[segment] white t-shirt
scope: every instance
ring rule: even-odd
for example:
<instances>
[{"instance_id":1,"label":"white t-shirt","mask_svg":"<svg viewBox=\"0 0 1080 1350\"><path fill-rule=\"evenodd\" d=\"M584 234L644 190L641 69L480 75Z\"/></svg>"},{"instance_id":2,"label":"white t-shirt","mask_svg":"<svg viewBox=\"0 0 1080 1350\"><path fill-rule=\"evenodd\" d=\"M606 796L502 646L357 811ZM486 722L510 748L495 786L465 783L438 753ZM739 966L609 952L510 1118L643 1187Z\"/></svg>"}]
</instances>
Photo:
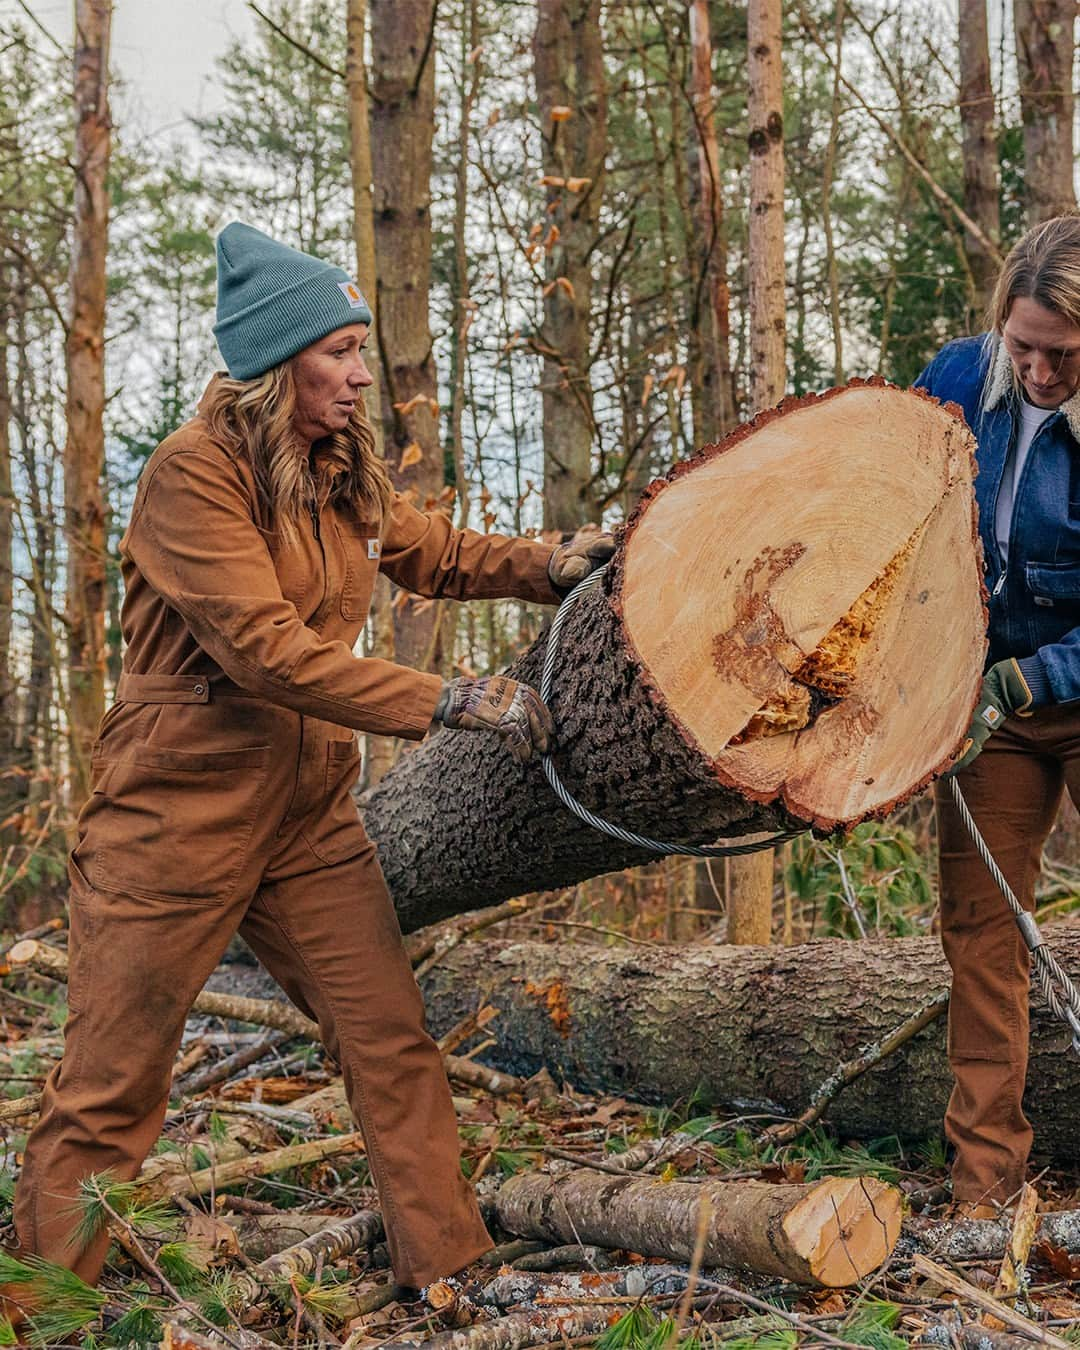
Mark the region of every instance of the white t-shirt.
<instances>
[{"instance_id":1,"label":"white t-shirt","mask_svg":"<svg viewBox=\"0 0 1080 1350\"><path fill-rule=\"evenodd\" d=\"M1002 560L1007 563L1009 537L1012 511L1016 488L1019 482L1035 435L1044 422L1055 413L1058 409L1042 409L1022 400L1020 404L1020 422L1014 445L1005 464L997 500L995 516L995 536Z\"/></svg>"}]
</instances>

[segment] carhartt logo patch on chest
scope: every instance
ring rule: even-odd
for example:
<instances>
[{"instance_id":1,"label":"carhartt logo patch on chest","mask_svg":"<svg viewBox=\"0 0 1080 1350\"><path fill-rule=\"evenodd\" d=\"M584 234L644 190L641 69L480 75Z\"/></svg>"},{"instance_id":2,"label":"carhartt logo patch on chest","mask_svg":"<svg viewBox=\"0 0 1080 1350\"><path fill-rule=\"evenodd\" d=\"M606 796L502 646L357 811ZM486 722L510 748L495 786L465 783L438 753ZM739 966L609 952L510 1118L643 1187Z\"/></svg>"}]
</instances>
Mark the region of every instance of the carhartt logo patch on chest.
<instances>
[{"instance_id":1,"label":"carhartt logo patch on chest","mask_svg":"<svg viewBox=\"0 0 1080 1350\"><path fill-rule=\"evenodd\" d=\"M345 296L351 308L357 309L366 307L366 303L364 297L355 283L350 281L336 283Z\"/></svg>"},{"instance_id":2,"label":"carhartt logo patch on chest","mask_svg":"<svg viewBox=\"0 0 1080 1350\"><path fill-rule=\"evenodd\" d=\"M380 540L377 538L372 538L367 541L367 556L369 560L374 560L380 557L381 551Z\"/></svg>"}]
</instances>

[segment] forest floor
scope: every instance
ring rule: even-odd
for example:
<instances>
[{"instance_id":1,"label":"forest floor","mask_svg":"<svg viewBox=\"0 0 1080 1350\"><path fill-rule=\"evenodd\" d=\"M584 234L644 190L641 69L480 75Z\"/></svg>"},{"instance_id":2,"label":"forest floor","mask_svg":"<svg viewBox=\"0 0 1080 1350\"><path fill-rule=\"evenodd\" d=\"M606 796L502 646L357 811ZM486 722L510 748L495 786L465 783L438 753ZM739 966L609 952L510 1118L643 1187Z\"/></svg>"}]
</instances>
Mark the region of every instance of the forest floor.
<instances>
[{"instance_id":1,"label":"forest floor","mask_svg":"<svg viewBox=\"0 0 1080 1350\"><path fill-rule=\"evenodd\" d=\"M769 1277L591 1245L528 1241L492 1225L495 1252L422 1296L393 1286L364 1148L346 1111L336 1072L318 1046L286 1032L199 1015L191 1017L174 1071L174 1094L159 1146L135 1185L121 1186L102 1176L83 1202L87 1223L107 1223L115 1240L101 1288L91 1291L53 1267L31 1271L45 1309L36 1321L33 1344L85 1346L347 1346L354 1350L426 1342L432 1350L510 1350L522 1344L592 1345L604 1350L661 1350L670 1343L782 1350L794 1345L869 1346L884 1350L916 1342L1016 1350L1024 1344L1080 1344L1080 1220L1075 1243L1026 1238L1023 1265L1009 1289L999 1255L959 1254L950 1239L946 1160L942 1140L853 1142L819 1127L781 1148L762 1140L759 1119L719 1114L689 1100L650 1108L618 1097L586 1095L542 1072L531 1079L466 1083L473 1056L499 1034L494 1013L478 1033L463 1027L442 1042L459 1056L451 1078L466 1173L488 1215L502 1181L526 1169L617 1171L619 1157L636 1148L638 1174L659 1180L756 1179L767 1182L811 1182L826 1176L869 1176L894 1184L906 1197L903 1234L885 1265L853 1289L811 1289ZM43 1078L61 1053L66 988L60 979L21 969L0 980L0 1203L8 1211L22 1149ZM1080 1162L1076 1171L1044 1171L1036 1177L1040 1211L1080 1211ZM275 991L267 976L242 961L220 968L214 986L264 999ZM39 936L61 948L66 936L60 925ZM544 922L540 931L557 941L561 930ZM0 1345L16 1343L0 1321ZM331 1226L360 1213L346 1231Z\"/></svg>"}]
</instances>

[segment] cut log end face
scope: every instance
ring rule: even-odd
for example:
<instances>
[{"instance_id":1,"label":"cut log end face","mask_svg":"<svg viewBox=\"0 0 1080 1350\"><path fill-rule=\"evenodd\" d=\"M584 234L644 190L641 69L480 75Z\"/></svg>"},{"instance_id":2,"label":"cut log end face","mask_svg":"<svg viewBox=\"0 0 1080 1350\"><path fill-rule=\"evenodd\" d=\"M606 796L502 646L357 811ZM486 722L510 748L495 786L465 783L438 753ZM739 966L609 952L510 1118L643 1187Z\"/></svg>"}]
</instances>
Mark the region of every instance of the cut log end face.
<instances>
[{"instance_id":1,"label":"cut log end face","mask_svg":"<svg viewBox=\"0 0 1080 1350\"><path fill-rule=\"evenodd\" d=\"M720 782L762 802L779 798L794 816L828 828L884 813L947 763L962 738L975 700L985 646L985 613L972 488L974 439L961 419L923 395L879 384L857 384L783 407L677 469L661 487L650 491L628 529L619 585L624 625L653 694L695 747L712 762Z\"/></svg>"},{"instance_id":2,"label":"cut log end face","mask_svg":"<svg viewBox=\"0 0 1080 1350\"><path fill-rule=\"evenodd\" d=\"M899 1193L893 1188L873 1178L830 1178L814 1188L802 1201L786 1214L783 1224L785 1236L793 1251L805 1261L810 1275L826 1287L845 1287L857 1282L879 1267L891 1252L900 1234L902 1208Z\"/></svg>"}]
</instances>

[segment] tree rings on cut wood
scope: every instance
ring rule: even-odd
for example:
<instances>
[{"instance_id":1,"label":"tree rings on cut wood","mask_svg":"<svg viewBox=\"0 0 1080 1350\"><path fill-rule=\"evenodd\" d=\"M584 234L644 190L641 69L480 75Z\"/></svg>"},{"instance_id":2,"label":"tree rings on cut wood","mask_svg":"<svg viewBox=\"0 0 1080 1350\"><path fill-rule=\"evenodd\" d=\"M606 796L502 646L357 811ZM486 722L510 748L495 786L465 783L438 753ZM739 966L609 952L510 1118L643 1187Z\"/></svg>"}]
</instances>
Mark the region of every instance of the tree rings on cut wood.
<instances>
[{"instance_id":1,"label":"tree rings on cut wood","mask_svg":"<svg viewBox=\"0 0 1080 1350\"><path fill-rule=\"evenodd\" d=\"M779 797L793 816L825 827L847 826L893 805L948 760L967 726L980 681L985 629L980 557L973 507L973 438L962 420L927 397L878 382L856 383L822 396L785 403L649 487L631 521L618 569L615 604L656 701L714 767L720 781L762 801Z\"/></svg>"},{"instance_id":2,"label":"tree rings on cut wood","mask_svg":"<svg viewBox=\"0 0 1080 1350\"><path fill-rule=\"evenodd\" d=\"M561 632L550 703L557 728L554 762L565 785L591 812L653 839L695 844L808 824L828 831L887 813L947 766L963 738L979 688L985 645L985 607L972 487L974 439L961 418L925 395L872 380L782 404L649 486L628 522L606 578L577 601ZM517 765L494 736L444 730L399 762L371 793L364 810L404 931L527 892L557 888L656 857L583 824L554 796L537 763ZM509 670L513 677L539 687L546 644L544 635Z\"/></svg>"}]
</instances>

